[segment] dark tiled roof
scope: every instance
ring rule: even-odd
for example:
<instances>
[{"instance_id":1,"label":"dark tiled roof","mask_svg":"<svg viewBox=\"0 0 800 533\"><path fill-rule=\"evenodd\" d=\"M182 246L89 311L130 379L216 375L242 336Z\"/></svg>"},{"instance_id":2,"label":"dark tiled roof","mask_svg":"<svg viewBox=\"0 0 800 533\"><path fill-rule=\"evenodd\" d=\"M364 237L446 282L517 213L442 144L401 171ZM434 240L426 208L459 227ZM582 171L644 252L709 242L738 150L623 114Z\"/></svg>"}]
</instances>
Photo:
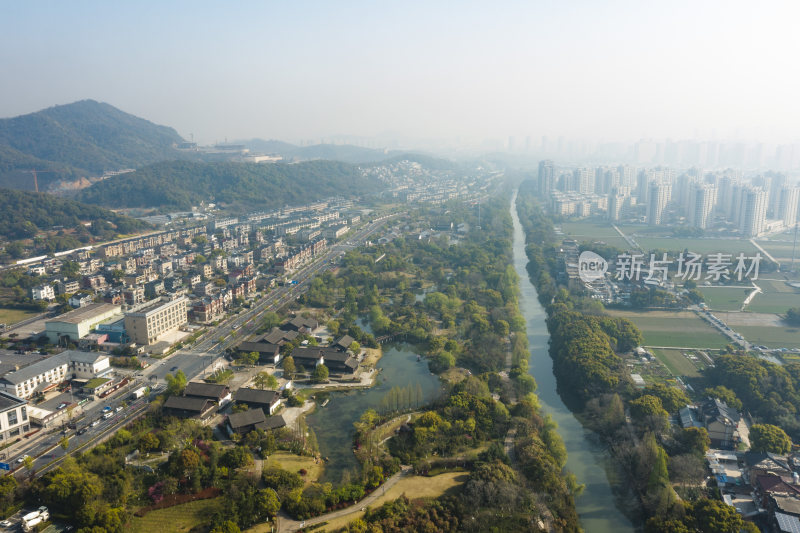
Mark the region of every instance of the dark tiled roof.
<instances>
[{"instance_id":1,"label":"dark tiled roof","mask_svg":"<svg viewBox=\"0 0 800 533\"><path fill-rule=\"evenodd\" d=\"M323 349L318 347L297 347L292 351L291 356L296 360L316 360L325 355Z\"/></svg>"},{"instance_id":2,"label":"dark tiled roof","mask_svg":"<svg viewBox=\"0 0 800 533\"><path fill-rule=\"evenodd\" d=\"M276 429L286 426L286 422L282 415L277 415L273 416L267 417L265 421L256 425L257 429L267 430Z\"/></svg>"},{"instance_id":3,"label":"dark tiled roof","mask_svg":"<svg viewBox=\"0 0 800 533\"><path fill-rule=\"evenodd\" d=\"M319 325L318 321L312 318L296 317L286 324L296 329L306 328L307 329L316 329Z\"/></svg>"},{"instance_id":4,"label":"dark tiled roof","mask_svg":"<svg viewBox=\"0 0 800 533\"><path fill-rule=\"evenodd\" d=\"M262 409L257 408L255 409L250 409L246 411L238 413L234 413L228 416L228 421L231 428L235 430L241 428L265 422L266 418Z\"/></svg>"},{"instance_id":5,"label":"dark tiled roof","mask_svg":"<svg viewBox=\"0 0 800 533\"><path fill-rule=\"evenodd\" d=\"M201 413L207 410L213 406L212 400L205 398L178 396L170 396L164 404L164 408L198 412L196 413Z\"/></svg>"},{"instance_id":6,"label":"dark tiled roof","mask_svg":"<svg viewBox=\"0 0 800 533\"><path fill-rule=\"evenodd\" d=\"M236 391L234 398L237 403L238 402L250 404L271 405L280 398L280 392L269 390L263 390L248 388L241 388Z\"/></svg>"},{"instance_id":7,"label":"dark tiled roof","mask_svg":"<svg viewBox=\"0 0 800 533\"><path fill-rule=\"evenodd\" d=\"M218 400L226 395L230 392L229 388L223 384L214 384L194 382L189 382L184 391L184 395Z\"/></svg>"},{"instance_id":8,"label":"dark tiled roof","mask_svg":"<svg viewBox=\"0 0 800 533\"><path fill-rule=\"evenodd\" d=\"M351 336L347 335L345 335L337 341L336 340L335 346L338 346L345 350L349 349L349 347L354 341L354 340Z\"/></svg>"},{"instance_id":9,"label":"dark tiled roof","mask_svg":"<svg viewBox=\"0 0 800 533\"><path fill-rule=\"evenodd\" d=\"M257 352L261 354L269 354L274 355L278 353L280 348L279 345L266 342L243 342L236 348L240 351L247 352Z\"/></svg>"},{"instance_id":10,"label":"dark tiled roof","mask_svg":"<svg viewBox=\"0 0 800 533\"><path fill-rule=\"evenodd\" d=\"M281 344L282 342L295 340L294 339L298 336L298 332L294 331L285 331L278 328L273 328L273 330L268 334L264 336L261 340L273 344Z\"/></svg>"},{"instance_id":11,"label":"dark tiled roof","mask_svg":"<svg viewBox=\"0 0 800 533\"><path fill-rule=\"evenodd\" d=\"M741 416L736 409L730 407L723 401L716 398L709 398L709 400L703 404L703 411L704 415L709 417L728 420L735 425L739 422Z\"/></svg>"}]
</instances>

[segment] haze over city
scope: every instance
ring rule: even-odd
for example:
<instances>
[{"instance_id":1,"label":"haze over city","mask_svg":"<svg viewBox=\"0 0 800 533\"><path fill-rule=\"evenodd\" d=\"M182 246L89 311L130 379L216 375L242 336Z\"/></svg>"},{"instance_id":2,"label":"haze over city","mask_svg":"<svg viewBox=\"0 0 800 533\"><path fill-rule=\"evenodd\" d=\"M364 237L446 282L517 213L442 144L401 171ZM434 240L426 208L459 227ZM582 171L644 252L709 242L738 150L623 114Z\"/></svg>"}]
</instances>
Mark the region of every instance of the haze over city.
<instances>
[{"instance_id":1,"label":"haze over city","mask_svg":"<svg viewBox=\"0 0 800 533\"><path fill-rule=\"evenodd\" d=\"M394 139L405 145L448 144L503 145L511 135L539 144L542 137L634 142L642 138L756 141L787 144L799 140L794 126L800 113L796 91L798 75L792 67L797 46L793 32L798 6L787 2L768 3L753 11L751 3L647 3L627 2L527 3L413 3L323 2L218 4L191 2L117 4L40 2L7 4L0 22L0 57L5 70L0 88L0 116L9 117L86 98L104 101L157 123L173 125L182 136L204 143L255 137L301 142L340 138L377 138L375 145Z\"/></svg>"}]
</instances>

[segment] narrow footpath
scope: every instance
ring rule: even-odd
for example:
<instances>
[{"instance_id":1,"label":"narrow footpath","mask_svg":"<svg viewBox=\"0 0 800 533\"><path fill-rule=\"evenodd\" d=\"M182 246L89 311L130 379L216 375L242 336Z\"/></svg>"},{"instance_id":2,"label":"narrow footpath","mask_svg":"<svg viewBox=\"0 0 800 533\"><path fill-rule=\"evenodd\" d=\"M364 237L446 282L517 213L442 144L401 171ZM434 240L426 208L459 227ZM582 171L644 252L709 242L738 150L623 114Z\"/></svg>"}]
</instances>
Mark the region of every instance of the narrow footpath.
<instances>
[{"instance_id":1,"label":"narrow footpath","mask_svg":"<svg viewBox=\"0 0 800 533\"><path fill-rule=\"evenodd\" d=\"M279 514L278 523L278 533L290 533L318 524L361 512L366 508L370 506L382 496L401 479L411 474L412 470L410 466L402 466L400 471L396 473L370 494L361 500L346 508L334 511L303 521L297 521L290 518L282 512Z\"/></svg>"}]
</instances>

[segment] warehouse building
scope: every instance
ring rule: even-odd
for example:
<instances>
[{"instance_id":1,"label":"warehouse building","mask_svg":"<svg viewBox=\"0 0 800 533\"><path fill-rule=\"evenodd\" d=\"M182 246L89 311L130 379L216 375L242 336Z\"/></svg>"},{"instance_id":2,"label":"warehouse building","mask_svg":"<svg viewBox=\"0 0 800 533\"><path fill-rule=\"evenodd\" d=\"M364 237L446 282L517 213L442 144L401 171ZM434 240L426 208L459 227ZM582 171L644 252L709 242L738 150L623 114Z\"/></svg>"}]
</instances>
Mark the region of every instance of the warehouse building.
<instances>
[{"instance_id":1,"label":"warehouse building","mask_svg":"<svg viewBox=\"0 0 800 533\"><path fill-rule=\"evenodd\" d=\"M45 322L45 334L50 342L57 345L66 346L71 343L76 343L81 338L87 335L98 324L121 312L121 306L103 303L95 303L66 313Z\"/></svg>"}]
</instances>

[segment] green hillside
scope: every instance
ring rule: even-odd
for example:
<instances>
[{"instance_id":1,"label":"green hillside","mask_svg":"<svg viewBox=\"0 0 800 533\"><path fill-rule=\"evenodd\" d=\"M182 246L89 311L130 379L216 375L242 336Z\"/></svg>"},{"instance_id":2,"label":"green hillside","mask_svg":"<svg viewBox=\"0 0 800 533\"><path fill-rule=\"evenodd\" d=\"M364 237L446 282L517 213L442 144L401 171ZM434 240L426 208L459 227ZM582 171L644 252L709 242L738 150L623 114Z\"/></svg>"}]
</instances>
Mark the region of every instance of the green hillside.
<instances>
[{"instance_id":1,"label":"green hillside","mask_svg":"<svg viewBox=\"0 0 800 533\"><path fill-rule=\"evenodd\" d=\"M56 226L61 226L68 232L78 229L78 234L83 235L88 231L90 240L94 237L112 238L117 234L126 234L151 228L147 223L120 215L106 209L88 205L43 193L34 193L0 188L0 237L12 240L31 238L41 231L47 231ZM86 222L93 223L87 228L82 224Z\"/></svg>"},{"instance_id":2,"label":"green hillside","mask_svg":"<svg viewBox=\"0 0 800 533\"><path fill-rule=\"evenodd\" d=\"M156 163L133 172L96 183L80 192L77 198L81 201L115 208L128 207L165 207L186 209L203 201L265 209L301 204L336 195L356 195L377 192L382 185L362 176L357 166L339 162L318 160L291 164L201 163L182 161Z\"/></svg>"},{"instance_id":3,"label":"green hillside","mask_svg":"<svg viewBox=\"0 0 800 533\"><path fill-rule=\"evenodd\" d=\"M24 171L32 168L59 171L40 175L40 188L45 189L51 182L78 176L98 175L107 170L135 167L155 162L179 157L173 145L183 141L174 129L158 125L119 110L110 105L89 99L12 118L0 119L0 186L19 186ZM32 181L28 173L22 184Z\"/></svg>"}]
</instances>

